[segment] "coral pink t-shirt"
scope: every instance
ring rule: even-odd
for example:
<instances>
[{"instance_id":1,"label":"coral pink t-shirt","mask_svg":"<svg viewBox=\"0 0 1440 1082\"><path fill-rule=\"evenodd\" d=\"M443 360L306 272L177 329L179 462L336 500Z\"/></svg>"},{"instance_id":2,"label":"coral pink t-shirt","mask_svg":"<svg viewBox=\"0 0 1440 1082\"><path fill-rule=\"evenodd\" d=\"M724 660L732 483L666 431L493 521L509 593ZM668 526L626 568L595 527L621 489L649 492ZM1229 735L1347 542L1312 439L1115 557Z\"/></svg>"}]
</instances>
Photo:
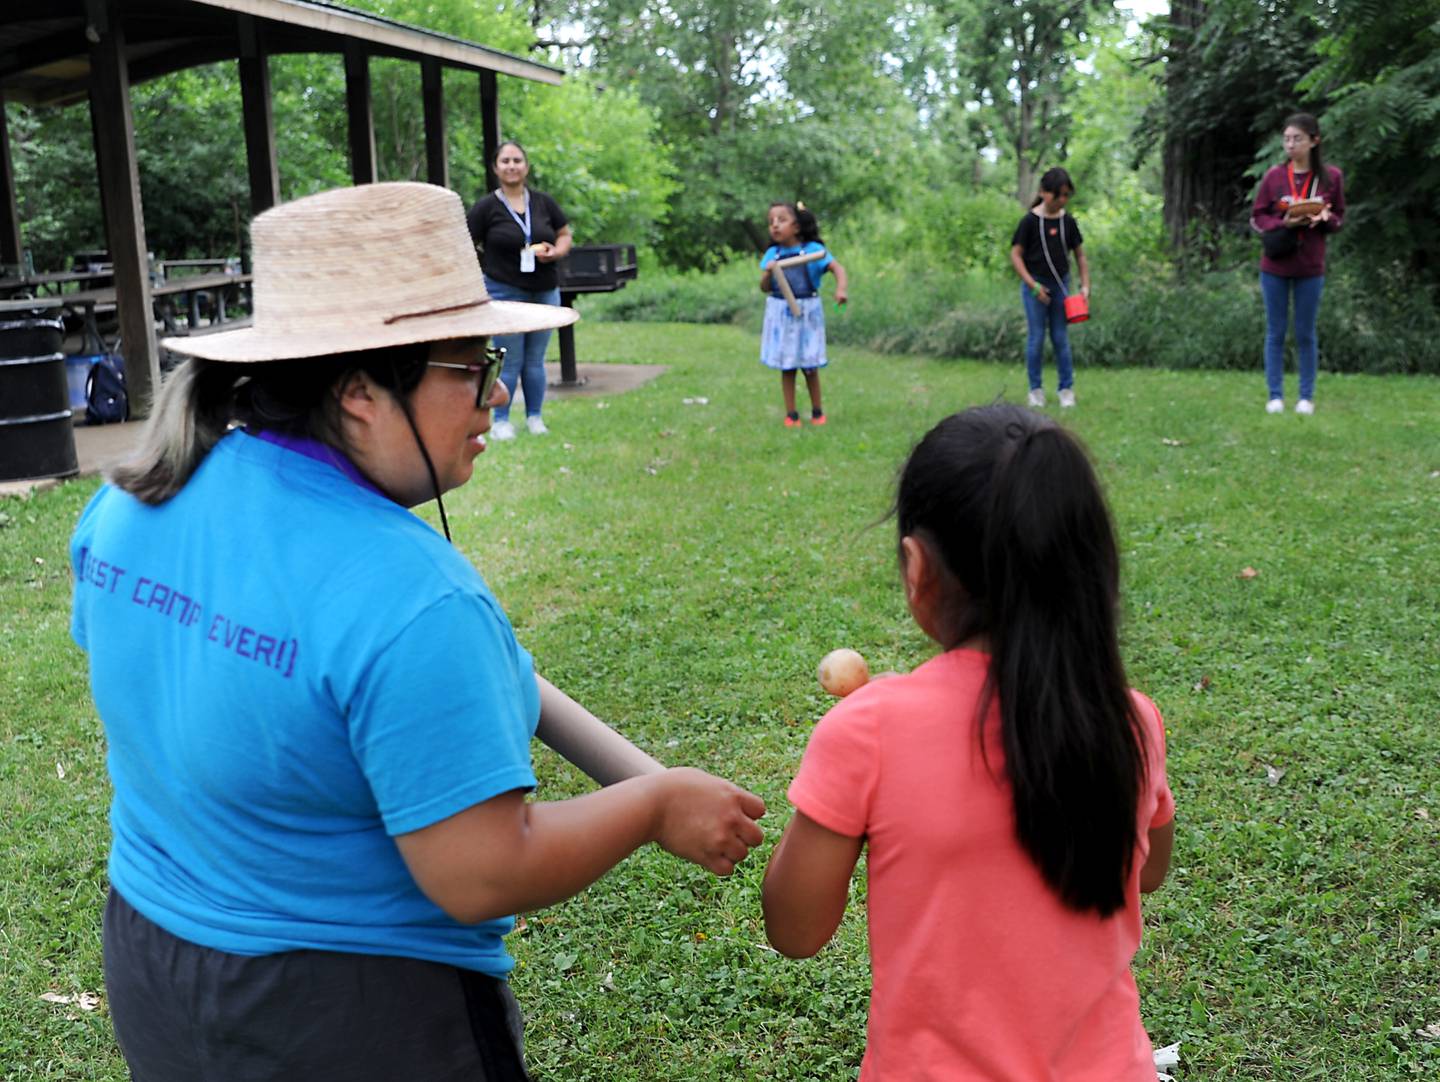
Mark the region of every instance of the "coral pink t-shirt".
<instances>
[{"instance_id":1,"label":"coral pink t-shirt","mask_svg":"<svg viewBox=\"0 0 1440 1082\"><path fill-rule=\"evenodd\" d=\"M1127 888L1125 908L1108 918L1065 908L1016 839L1011 792L1006 780L995 705L986 720L988 768L981 755L973 717L990 661L985 653L958 649L934 658L910 674L878 680L847 697L818 722L788 796L813 821L844 836L867 838L869 944L872 963L872 998L861 1082L1154 1082L1155 1070L1130 964L1141 940L1139 873L1149 849L1146 831L1172 819L1175 805L1166 780L1163 723L1151 700L1134 692L1148 725L1149 775L1139 803L1140 845Z\"/></svg>"}]
</instances>

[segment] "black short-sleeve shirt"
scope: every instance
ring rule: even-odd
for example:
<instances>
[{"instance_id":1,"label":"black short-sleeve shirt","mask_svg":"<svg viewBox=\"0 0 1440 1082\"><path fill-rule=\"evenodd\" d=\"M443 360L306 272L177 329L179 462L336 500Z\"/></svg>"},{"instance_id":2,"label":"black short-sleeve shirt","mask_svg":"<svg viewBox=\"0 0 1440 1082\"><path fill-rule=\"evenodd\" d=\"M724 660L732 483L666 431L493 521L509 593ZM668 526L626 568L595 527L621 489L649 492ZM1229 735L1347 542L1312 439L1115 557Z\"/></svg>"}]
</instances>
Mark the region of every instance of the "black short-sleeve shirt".
<instances>
[{"instance_id":1,"label":"black short-sleeve shirt","mask_svg":"<svg viewBox=\"0 0 1440 1082\"><path fill-rule=\"evenodd\" d=\"M492 190L477 201L467 213L467 224L473 240L482 251L481 262L483 272L491 278L528 291L545 291L556 287L558 280L555 264L537 262L535 272L525 273L520 272L520 252L525 245L524 232L500 197ZM556 202L546 193L530 190L531 243L555 243L559 230L568 225L568 219Z\"/></svg>"},{"instance_id":2,"label":"black short-sleeve shirt","mask_svg":"<svg viewBox=\"0 0 1440 1082\"><path fill-rule=\"evenodd\" d=\"M1025 214L1012 235L1012 246L1021 246L1024 264L1032 277L1054 280L1042 248L1041 227L1045 230L1043 239L1056 272L1062 280L1070 273L1067 251L1079 248L1084 241L1076 219L1066 213L1059 219L1043 219L1032 211Z\"/></svg>"}]
</instances>

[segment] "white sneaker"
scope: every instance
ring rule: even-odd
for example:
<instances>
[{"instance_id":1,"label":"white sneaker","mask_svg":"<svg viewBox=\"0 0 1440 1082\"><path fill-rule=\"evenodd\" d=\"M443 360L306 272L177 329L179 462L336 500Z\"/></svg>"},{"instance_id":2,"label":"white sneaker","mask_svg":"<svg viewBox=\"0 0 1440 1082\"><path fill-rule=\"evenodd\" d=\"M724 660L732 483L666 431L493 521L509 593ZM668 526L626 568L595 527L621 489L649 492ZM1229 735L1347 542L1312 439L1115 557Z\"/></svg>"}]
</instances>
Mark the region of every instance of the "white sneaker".
<instances>
[{"instance_id":1,"label":"white sneaker","mask_svg":"<svg viewBox=\"0 0 1440 1082\"><path fill-rule=\"evenodd\" d=\"M1312 415L1315 411L1315 407L1312 400L1302 398L1296 402L1295 413L1302 415Z\"/></svg>"},{"instance_id":2,"label":"white sneaker","mask_svg":"<svg viewBox=\"0 0 1440 1082\"><path fill-rule=\"evenodd\" d=\"M1027 401L1029 406L1036 408L1044 408L1046 401L1045 394L1043 389L1036 388L1029 392Z\"/></svg>"},{"instance_id":3,"label":"white sneaker","mask_svg":"<svg viewBox=\"0 0 1440 1082\"><path fill-rule=\"evenodd\" d=\"M1059 405L1063 408L1073 408L1076 404L1075 392L1071 389L1063 389L1058 392Z\"/></svg>"},{"instance_id":4,"label":"white sneaker","mask_svg":"<svg viewBox=\"0 0 1440 1082\"><path fill-rule=\"evenodd\" d=\"M542 435L547 434L549 430L539 415L531 415L526 417L526 425L529 433L533 435Z\"/></svg>"},{"instance_id":5,"label":"white sneaker","mask_svg":"<svg viewBox=\"0 0 1440 1082\"><path fill-rule=\"evenodd\" d=\"M489 434L491 441L507 441L516 439L516 429L511 421L495 421Z\"/></svg>"},{"instance_id":6,"label":"white sneaker","mask_svg":"<svg viewBox=\"0 0 1440 1082\"><path fill-rule=\"evenodd\" d=\"M1284 411L1284 400L1276 397L1267 402L1265 409L1268 414L1278 414Z\"/></svg>"}]
</instances>

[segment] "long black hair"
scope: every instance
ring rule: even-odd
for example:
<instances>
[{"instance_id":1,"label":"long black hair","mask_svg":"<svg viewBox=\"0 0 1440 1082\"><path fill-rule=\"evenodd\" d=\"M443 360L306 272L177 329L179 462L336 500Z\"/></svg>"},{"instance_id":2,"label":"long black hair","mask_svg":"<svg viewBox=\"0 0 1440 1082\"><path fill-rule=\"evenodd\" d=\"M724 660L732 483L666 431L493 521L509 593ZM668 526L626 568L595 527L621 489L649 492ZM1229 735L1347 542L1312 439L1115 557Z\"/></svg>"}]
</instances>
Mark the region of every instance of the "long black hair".
<instances>
[{"instance_id":1,"label":"long black hair","mask_svg":"<svg viewBox=\"0 0 1440 1082\"><path fill-rule=\"evenodd\" d=\"M1068 187L1073 195L1075 188L1070 176L1066 170L1060 167L1053 167L1041 176L1037 192L1030 205L1031 209L1042 202L1041 192L1048 192L1059 194L1063 189Z\"/></svg>"},{"instance_id":2,"label":"long black hair","mask_svg":"<svg viewBox=\"0 0 1440 1082\"><path fill-rule=\"evenodd\" d=\"M1122 908L1138 842L1137 807L1146 772L1145 736L1128 687L1118 645L1119 559L1113 527L1097 477L1076 438L1034 410L999 404L962 411L941 421L918 444L901 471L895 508L900 537L914 536L940 557L953 588L945 610L947 650L979 634L988 636L992 660L977 719L998 699L1006 774L1012 790L1018 840L1066 906L1107 916Z\"/></svg>"},{"instance_id":3,"label":"long black hair","mask_svg":"<svg viewBox=\"0 0 1440 1082\"><path fill-rule=\"evenodd\" d=\"M1298 128L1314 139L1319 140L1321 135L1318 121L1313 115L1305 113L1296 113L1287 117L1282 126L1282 130L1293 126ZM1318 141L1310 148L1310 164L1316 192L1328 189L1328 176L1324 167L1321 151L1321 146Z\"/></svg>"}]
</instances>

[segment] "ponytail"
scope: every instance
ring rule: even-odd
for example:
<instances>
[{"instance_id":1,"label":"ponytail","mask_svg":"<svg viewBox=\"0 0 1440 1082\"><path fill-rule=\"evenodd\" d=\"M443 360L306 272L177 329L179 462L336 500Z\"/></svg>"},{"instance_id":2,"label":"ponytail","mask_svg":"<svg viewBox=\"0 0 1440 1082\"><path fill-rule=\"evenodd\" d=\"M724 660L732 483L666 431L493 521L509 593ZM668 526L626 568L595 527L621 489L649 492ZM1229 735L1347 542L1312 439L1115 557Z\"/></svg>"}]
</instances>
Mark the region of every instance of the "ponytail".
<instances>
[{"instance_id":1,"label":"ponytail","mask_svg":"<svg viewBox=\"0 0 1440 1082\"><path fill-rule=\"evenodd\" d=\"M164 379L143 432L140 447L131 459L111 470L108 481L145 503L157 506L167 501L183 487L212 448L226 433L236 381L248 366L221 363L193 358L182 363Z\"/></svg>"},{"instance_id":2,"label":"ponytail","mask_svg":"<svg viewBox=\"0 0 1440 1082\"><path fill-rule=\"evenodd\" d=\"M1146 768L1144 734L1127 684L1118 646L1119 551L1099 483L1079 443L1063 429L1039 415L1015 406L995 405L953 415L927 434L904 467L896 502L900 534L926 536L962 589L951 604L952 647L975 633L989 636L991 667L977 717L983 720L992 701L998 701L1005 774L1012 791L1017 839L1066 907L1107 916L1123 908L1138 841L1137 809ZM981 753L986 754L983 722L980 727Z\"/></svg>"}]
</instances>

